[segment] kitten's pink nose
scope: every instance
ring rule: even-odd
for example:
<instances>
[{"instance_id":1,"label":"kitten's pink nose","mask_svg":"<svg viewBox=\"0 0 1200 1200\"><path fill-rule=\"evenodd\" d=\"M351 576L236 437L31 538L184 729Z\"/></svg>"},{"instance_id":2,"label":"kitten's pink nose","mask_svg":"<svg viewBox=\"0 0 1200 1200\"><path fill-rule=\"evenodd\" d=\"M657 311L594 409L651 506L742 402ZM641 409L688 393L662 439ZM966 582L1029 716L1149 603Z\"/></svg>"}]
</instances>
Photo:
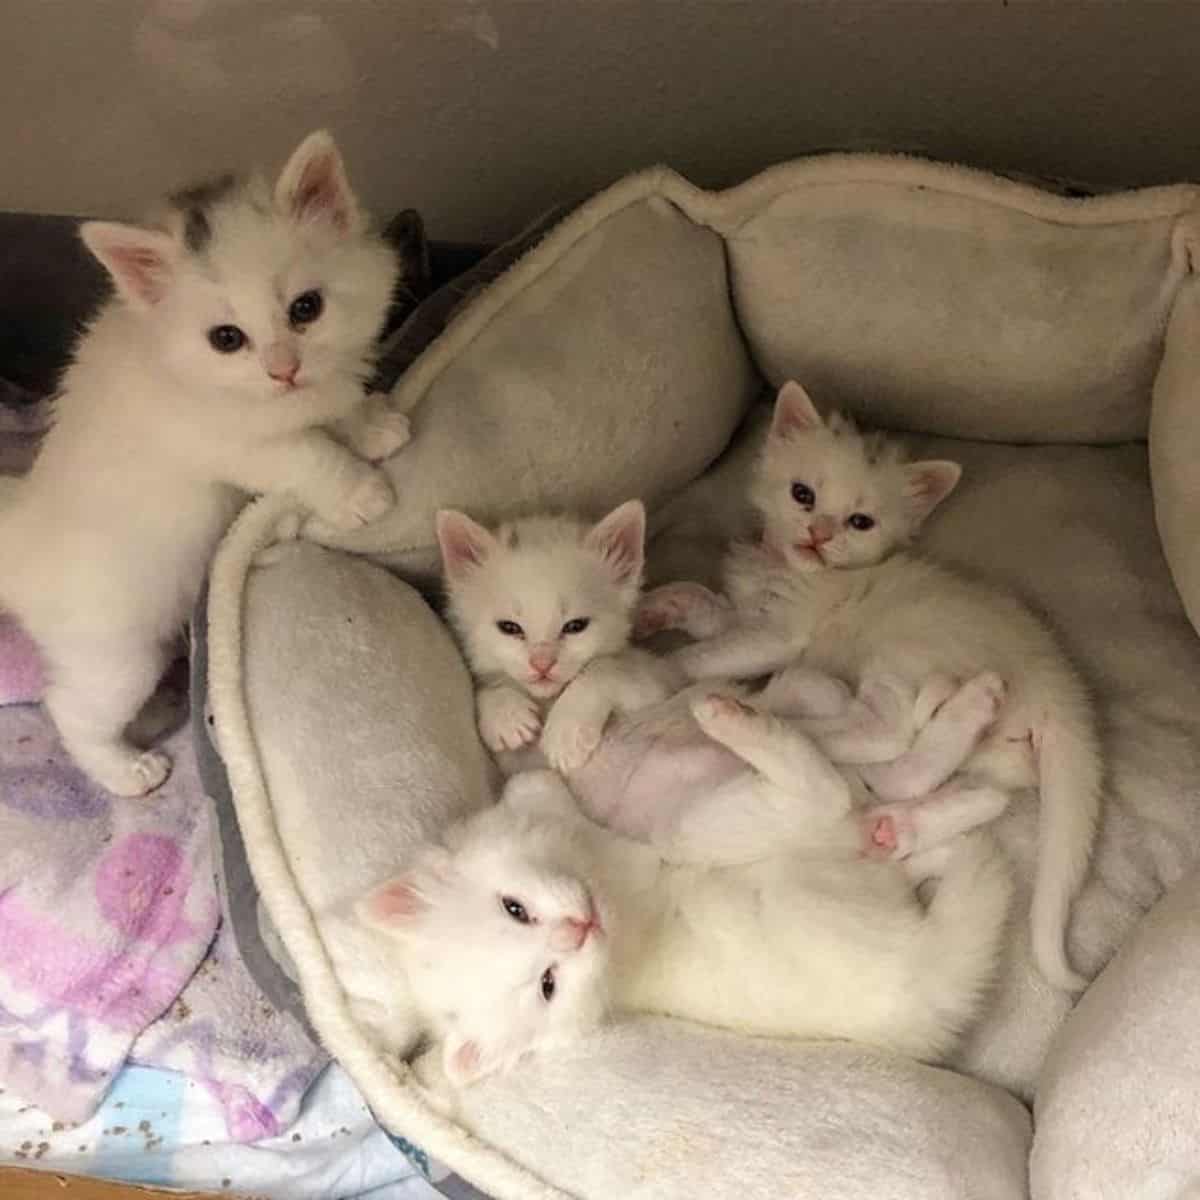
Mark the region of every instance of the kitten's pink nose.
<instances>
[{"instance_id":1,"label":"kitten's pink nose","mask_svg":"<svg viewBox=\"0 0 1200 1200\"><path fill-rule=\"evenodd\" d=\"M292 385L300 367L299 358L291 348L277 344L273 344L267 347L264 357L264 364L270 379Z\"/></svg>"},{"instance_id":2,"label":"kitten's pink nose","mask_svg":"<svg viewBox=\"0 0 1200 1200\"><path fill-rule=\"evenodd\" d=\"M809 531L812 543L819 546L833 539L835 530L832 518L821 516L812 522Z\"/></svg>"},{"instance_id":3,"label":"kitten's pink nose","mask_svg":"<svg viewBox=\"0 0 1200 1200\"><path fill-rule=\"evenodd\" d=\"M531 668L540 676L546 676L557 663L557 648L552 645L535 645L529 652L528 660Z\"/></svg>"},{"instance_id":4,"label":"kitten's pink nose","mask_svg":"<svg viewBox=\"0 0 1200 1200\"><path fill-rule=\"evenodd\" d=\"M578 950L583 946L591 932L600 927L594 914L585 919L573 918L565 918L561 923L564 928L566 945L570 950Z\"/></svg>"}]
</instances>

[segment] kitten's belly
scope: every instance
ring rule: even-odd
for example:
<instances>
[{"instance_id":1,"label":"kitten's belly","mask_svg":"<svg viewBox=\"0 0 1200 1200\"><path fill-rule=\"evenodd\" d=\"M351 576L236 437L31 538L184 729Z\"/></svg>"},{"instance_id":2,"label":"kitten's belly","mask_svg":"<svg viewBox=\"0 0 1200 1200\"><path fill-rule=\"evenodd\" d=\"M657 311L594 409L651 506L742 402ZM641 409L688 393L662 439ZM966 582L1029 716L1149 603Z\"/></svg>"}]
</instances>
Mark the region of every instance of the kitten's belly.
<instances>
[{"instance_id":1,"label":"kitten's belly","mask_svg":"<svg viewBox=\"0 0 1200 1200\"><path fill-rule=\"evenodd\" d=\"M746 763L705 735L691 715L689 704L698 689L689 689L667 701L614 720L599 748L584 766L570 774L569 784L584 812L600 824L634 839L651 842L675 825L679 813L698 797L748 769Z\"/></svg>"},{"instance_id":2,"label":"kitten's belly","mask_svg":"<svg viewBox=\"0 0 1200 1200\"><path fill-rule=\"evenodd\" d=\"M614 972L618 1007L667 1014L755 1034L811 1038L847 1038L903 1049L912 1024L906 1007L915 1000L909 951L924 914L900 868L888 863L817 863L787 856L750 866L703 871L681 868L673 874L657 926L640 949L637 962Z\"/></svg>"}]
</instances>

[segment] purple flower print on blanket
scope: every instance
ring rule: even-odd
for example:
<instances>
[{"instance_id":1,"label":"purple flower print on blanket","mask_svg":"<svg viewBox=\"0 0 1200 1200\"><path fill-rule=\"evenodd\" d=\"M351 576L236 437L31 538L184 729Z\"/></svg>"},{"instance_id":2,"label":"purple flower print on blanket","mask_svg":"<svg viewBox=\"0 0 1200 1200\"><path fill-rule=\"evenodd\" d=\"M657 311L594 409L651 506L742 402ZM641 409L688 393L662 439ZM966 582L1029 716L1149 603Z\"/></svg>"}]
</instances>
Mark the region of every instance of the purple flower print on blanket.
<instances>
[{"instance_id":1,"label":"purple flower print on blanket","mask_svg":"<svg viewBox=\"0 0 1200 1200\"><path fill-rule=\"evenodd\" d=\"M67 759L40 707L0 706L0 1084L62 1120L81 1120L99 1104L115 1071L126 1061L179 1070L221 1100L232 1140L251 1141L281 1133L296 1118L304 1091L329 1060L293 1018L270 1007L242 962L227 922L212 936L218 903L209 856L211 812L199 785L191 744L182 732L167 742L176 764L171 777L151 801L114 799L98 789Z\"/></svg>"},{"instance_id":2,"label":"purple flower print on blanket","mask_svg":"<svg viewBox=\"0 0 1200 1200\"><path fill-rule=\"evenodd\" d=\"M142 1033L131 1049L130 1061L138 1064L173 1068L200 1082L223 1106L230 1139L247 1142L277 1135L296 1119L304 1093L329 1060L292 1015L274 1009L264 997L239 956L230 923L223 921L207 957L173 1006Z\"/></svg>"},{"instance_id":3,"label":"purple flower print on blanket","mask_svg":"<svg viewBox=\"0 0 1200 1200\"><path fill-rule=\"evenodd\" d=\"M0 1082L61 1120L83 1120L93 1111L138 1035L174 1002L203 959L215 932L220 909L213 872L208 812L189 785L187 767L151 801L114 800L100 794L72 768L40 723L49 724L36 709L2 709L6 734L0 777Z\"/></svg>"}]
</instances>

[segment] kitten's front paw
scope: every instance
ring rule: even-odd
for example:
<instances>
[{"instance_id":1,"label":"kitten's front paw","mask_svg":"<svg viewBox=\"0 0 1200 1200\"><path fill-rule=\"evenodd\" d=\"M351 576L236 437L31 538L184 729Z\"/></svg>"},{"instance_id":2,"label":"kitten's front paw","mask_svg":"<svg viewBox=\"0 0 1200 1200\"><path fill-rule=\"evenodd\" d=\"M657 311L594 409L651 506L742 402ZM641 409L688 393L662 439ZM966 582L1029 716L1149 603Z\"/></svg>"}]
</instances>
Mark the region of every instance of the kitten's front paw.
<instances>
[{"instance_id":1,"label":"kitten's front paw","mask_svg":"<svg viewBox=\"0 0 1200 1200\"><path fill-rule=\"evenodd\" d=\"M397 452L412 439L409 417L398 411L379 405L372 407L359 428L356 440L356 448L362 457L373 463L383 461Z\"/></svg>"},{"instance_id":2,"label":"kitten's front paw","mask_svg":"<svg viewBox=\"0 0 1200 1200\"><path fill-rule=\"evenodd\" d=\"M356 529L375 521L392 509L396 502L395 494L386 476L379 470L369 470L352 485L337 505L323 511L306 525L306 532L319 531L323 524L338 530L347 531Z\"/></svg>"},{"instance_id":3,"label":"kitten's front paw","mask_svg":"<svg viewBox=\"0 0 1200 1200\"><path fill-rule=\"evenodd\" d=\"M605 722L601 720L550 713L541 742L541 749L551 767L560 772L567 773L581 767L589 760L601 741Z\"/></svg>"},{"instance_id":4,"label":"kitten's front paw","mask_svg":"<svg viewBox=\"0 0 1200 1200\"><path fill-rule=\"evenodd\" d=\"M695 639L711 638L726 629L729 625L733 610L728 600L698 583L687 581L680 581L655 588L644 596L637 609L634 624L634 638L643 639L665 630L682 629Z\"/></svg>"},{"instance_id":5,"label":"kitten's front paw","mask_svg":"<svg viewBox=\"0 0 1200 1200\"><path fill-rule=\"evenodd\" d=\"M486 747L494 752L518 750L532 744L541 732L542 724L538 707L532 699L513 689L504 688L481 692L478 699L478 720L480 735Z\"/></svg>"}]
</instances>

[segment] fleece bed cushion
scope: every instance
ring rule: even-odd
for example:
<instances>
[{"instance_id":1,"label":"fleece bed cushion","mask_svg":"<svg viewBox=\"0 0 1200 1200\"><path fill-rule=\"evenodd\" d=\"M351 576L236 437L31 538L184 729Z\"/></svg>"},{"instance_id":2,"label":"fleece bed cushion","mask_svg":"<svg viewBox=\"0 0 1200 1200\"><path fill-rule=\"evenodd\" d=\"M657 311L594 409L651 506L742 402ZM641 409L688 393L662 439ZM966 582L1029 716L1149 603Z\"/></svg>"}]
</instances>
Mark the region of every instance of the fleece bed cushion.
<instances>
[{"instance_id":1,"label":"fleece bed cushion","mask_svg":"<svg viewBox=\"0 0 1200 1200\"><path fill-rule=\"evenodd\" d=\"M453 503L486 519L557 503L594 511L641 493L655 510L652 568L663 576L715 563L718 535L737 527L742 509L738 479L754 446L754 420L714 469L706 470L761 386L795 375L866 418L924 434L973 439L937 448L965 461L967 481L930 530L932 549L1016 584L1053 616L1101 699L1111 761L1110 800L1093 879L1079 905L1070 941L1078 965L1096 972L1128 929L1195 858L1194 785L1200 763L1200 708L1193 689L1200 648L1174 589L1164 549L1185 588L1180 545L1166 534L1187 474L1177 460L1148 470L1145 436L1160 362L1178 355L1173 307L1190 286L1192 186L1075 202L958 169L895 159L836 158L785 165L726 193L704 193L664 169L629 178L585 204L459 313L399 381L393 397L413 418L415 441L389 464L402 502L385 520L328 548L272 546L286 503L274 498L248 507L215 560L209 605L209 711L262 906L297 977L313 1024L388 1126L495 1196L694 1196L678 1169L679 1147L704 1124L713 1195L792 1195L1025 1196L1026 1128L1010 1092L1027 1098L1067 1003L1040 983L1028 963L1023 919L1015 921L1003 987L944 1089L912 1065L861 1054L848 1074L844 1047L772 1045L725 1036L720 1059L686 1039L711 1035L665 1022L681 1045L674 1074L662 1065L663 1022L632 1021L576 1050L569 1075L552 1063L480 1085L455 1123L426 1106L403 1065L387 1060L356 1025L352 1006L363 1001L337 909L433 826L495 794L471 721L469 680L444 628L408 583L433 583L432 512ZM571 1081L594 1120L588 1136L506 1117L509 1106L550 1113ZM638 1141L659 1146L632 1171L613 1146L625 1137L613 1090L637 1107L639 1054L647 1065ZM844 1167L813 1152L823 1137L892 1146L845 1192ZM1024 880L1032 865L1033 804L1016 802L999 831ZM772 1115L731 1124L720 1096ZM1179 369L1167 395L1187 398L1196 378ZM914 330L912 312L929 313L937 337ZM696 1098L678 1115L662 1099L671 1093ZM654 1075L672 1078L673 1090L655 1092Z\"/></svg>"}]
</instances>

